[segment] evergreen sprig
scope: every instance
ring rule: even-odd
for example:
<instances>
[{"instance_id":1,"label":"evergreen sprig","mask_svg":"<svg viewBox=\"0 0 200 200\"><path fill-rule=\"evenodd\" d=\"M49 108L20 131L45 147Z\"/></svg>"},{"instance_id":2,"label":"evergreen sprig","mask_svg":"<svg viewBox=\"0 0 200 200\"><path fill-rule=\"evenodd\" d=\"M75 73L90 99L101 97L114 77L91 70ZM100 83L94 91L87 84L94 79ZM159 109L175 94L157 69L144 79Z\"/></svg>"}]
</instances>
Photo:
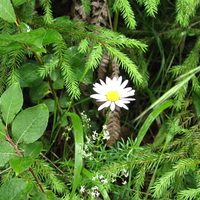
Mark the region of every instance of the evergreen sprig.
<instances>
[{"instance_id":1,"label":"evergreen sprig","mask_svg":"<svg viewBox=\"0 0 200 200\"><path fill-rule=\"evenodd\" d=\"M69 95L73 98L78 99L80 96L80 92L78 82L76 79L76 76L68 62L67 49L66 45L64 44L58 43L60 44L55 44L54 50L55 52L55 54L59 60L59 65L61 69L61 73L65 82L66 88Z\"/></svg>"},{"instance_id":2,"label":"evergreen sprig","mask_svg":"<svg viewBox=\"0 0 200 200\"><path fill-rule=\"evenodd\" d=\"M176 21L183 27L187 27L189 25L190 19L190 18L194 16L196 12L196 10L200 4L200 1L199 0L195 1L183 0L177 0L176 3L176 13L177 11Z\"/></svg>"},{"instance_id":3,"label":"evergreen sprig","mask_svg":"<svg viewBox=\"0 0 200 200\"><path fill-rule=\"evenodd\" d=\"M115 0L113 7L113 9L116 13L119 10L122 14L123 19L124 17L125 24L126 24L128 28L133 29L135 29L136 24L135 17L134 13L128 0L122 0L124 1L119 0Z\"/></svg>"},{"instance_id":4,"label":"evergreen sprig","mask_svg":"<svg viewBox=\"0 0 200 200\"><path fill-rule=\"evenodd\" d=\"M40 0L40 4L41 4L44 10L44 19L45 23L50 24L52 23L53 19L53 17L51 7L51 0Z\"/></svg>"}]
</instances>

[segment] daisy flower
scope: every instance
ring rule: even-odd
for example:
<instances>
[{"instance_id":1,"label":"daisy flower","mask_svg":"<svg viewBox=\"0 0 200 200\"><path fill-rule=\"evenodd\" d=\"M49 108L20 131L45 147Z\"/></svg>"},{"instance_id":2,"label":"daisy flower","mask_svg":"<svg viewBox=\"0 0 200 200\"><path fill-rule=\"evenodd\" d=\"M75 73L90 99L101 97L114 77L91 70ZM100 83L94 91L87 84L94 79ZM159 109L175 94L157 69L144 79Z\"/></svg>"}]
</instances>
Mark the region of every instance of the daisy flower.
<instances>
[{"instance_id":1,"label":"daisy flower","mask_svg":"<svg viewBox=\"0 0 200 200\"><path fill-rule=\"evenodd\" d=\"M106 77L106 82L104 82L101 80L100 79L100 84L98 83L93 84L93 90L99 94L94 94L90 95L90 97L95 99L99 102L104 102L98 109L98 110L102 110L102 109L110 106L111 111L114 111L116 106L122 107L128 110L128 107L125 105L136 99L132 98L126 98L134 95L135 91L130 87L125 88L128 82L128 80L125 80L122 84L122 79L121 75L118 79L115 77L112 79Z\"/></svg>"}]
</instances>

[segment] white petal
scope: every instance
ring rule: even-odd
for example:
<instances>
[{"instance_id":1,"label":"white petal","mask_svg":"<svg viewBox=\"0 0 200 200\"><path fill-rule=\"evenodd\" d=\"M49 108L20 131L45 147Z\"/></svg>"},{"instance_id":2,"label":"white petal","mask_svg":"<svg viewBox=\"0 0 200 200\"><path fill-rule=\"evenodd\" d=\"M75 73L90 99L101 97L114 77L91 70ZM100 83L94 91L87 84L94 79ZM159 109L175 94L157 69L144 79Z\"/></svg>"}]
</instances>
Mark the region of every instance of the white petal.
<instances>
[{"instance_id":1,"label":"white petal","mask_svg":"<svg viewBox=\"0 0 200 200\"><path fill-rule=\"evenodd\" d=\"M124 87L128 84L128 80L126 80L121 84L119 89L122 90L120 89L126 88Z\"/></svg>"},{"instance_id":2,"label":"white petal","mask_svg":"<svg viewBox=\"0 0 200 200\"><path fill-rule=\"evenodd\" d=\"M105 82L100 79L100 82L102 86L106 86Z\"/></svg>"},{"instance_id":3,"label":"white petal","mask_svg":"<svg viewBox=\"0 0 200 200\"><path fill-rule=\"evenodd\" d=\"M106 83L107 85L112 84L112 80L108 77L106 77Z\"/></svg>"},{"instance_id":4,"label":"white petal","mask_svg":"<svg viewBox=\"0 0 200 200\"><path fill-rule=\"evenodd\" d=\"M124 90L119 92L120 93L120 97L123 97L134 96L135 92L134 90L128 91L127 92L124 88Z\"/></svg>"},{"instance_id":5,"label":"white petal","mask_svg":"<svg viewBox=\"0 0 200 200\"><path fill-rule=\"evenodd\" d=\"M117 106L122 107L123 107L123 105L122 101L119 100L115 102Z\"/></svg>"},{"instance_id":6,"label":"white petal","mask_svg":"<svg viewBox=\"0 0 200 200\"><path fill-rule=\"evenodd\" d=\"M120 107L122 107L126 109L128 109L128 107L124 104L125 103L119 100L115 102L117 106L118 105Z\"/></svg>"},{"instance_id":7,"label":"white petal","mask_svg":"<svg viewBox=\"0 0 200 200\"><path fill-rule=\"evenodd\" d=\"M123 109L124 107L127 111L128 109L128 107L124 104L123 105Z\"/></svg>"},{"instance_id":8,"label":"white petal","mask_svg":"<svg viewBox=\"0 0 200 200\"><path fill-rule=\"evenodd\" d=\"M103 95L97 94L93 94L89 96L92 98L97 99L102 101L106 101L107 100L105 96Z\"/></svg>"},{"instance_id":9,"label":"white petal","mask_svg":"<svg viewBox=\"0 0 200 200\"><path fill-rule=\"evenodd\" d=\"M109 107L111 103L111 101L108 101L106 102L99 107L98 110L99 111L106 107Z\"/></svg>"},{"instance_id":10,"label":"white petal","mask_svg":"<svg viewBox=\"0 0 200 200\"><path fill-rule=\"evenodd\" d=\"M114 111L115 109L115 103L113 102L112 101L110 107L111 111Z\"/></svg>"}]
</instances>

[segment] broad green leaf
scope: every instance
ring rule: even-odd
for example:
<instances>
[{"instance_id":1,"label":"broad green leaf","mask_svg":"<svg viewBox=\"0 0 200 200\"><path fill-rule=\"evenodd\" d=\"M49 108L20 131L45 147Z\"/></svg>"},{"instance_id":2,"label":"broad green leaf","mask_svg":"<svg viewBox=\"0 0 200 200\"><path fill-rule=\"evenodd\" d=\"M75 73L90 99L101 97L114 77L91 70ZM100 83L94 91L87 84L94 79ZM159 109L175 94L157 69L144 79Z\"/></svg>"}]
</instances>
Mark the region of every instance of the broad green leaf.
<instances>
[{"instance_id":1,"label":"broad green leaf","mask_svg":"<svg viewBox=\"0 0 200 200\"><path fill-rule=\"evenodd\" d=\"M6 140L2 140L1 142L0 140L0 148L1 146L0 151L0 167L4 166L9 160L12 155L13 157L15 150L14 152L14 147L8 142Z\"/></svg>"},{"instance_id":2,"label":"broad green leaf","mask_svg":"<svg viewBox=\"0 0 200 200\"><path fill-rule=\"evenodd\" d=\"M80 117L76 114L72 113L67 113L67 116L70 116L72 120L74 132L75 144L75 157L74 174L73 185L71 194L70 199L73 199L73 197L75 193L77 187L80 181L81 177L81 173L83 165L82 154L83 156L83 130L81 121Z\"/></svg>"},{"instance_id":3,"label":"broad green leaf","mask_svg":"<svg viewBox=\"0 0 200 200\"><path fill-rule=\"evenodd\" d=\"M12 36L12 40L15 41L22 42L20 43L25 43L31 46L35 46L39 48L42 48L43 47L42 42L43 44L43 39L45 38L46 34L46 30L43 28L38 28L40 29L31 30L30 32L17 34Z\"/></svg>"},{"instance_id":4,"label":"broad green leaf","mask_svg":"<svg viewBox=\"0 0 200 200\"><path fill-rule=\"evenodd\" d=\"M31 196L33 196L29 199L32 200L48 200L45 194L37 190L33 195L33 192L31 192Z\"/></svg>"},{"instance_id":5,"label":"broad green leaf","mask_svg":"<svg viewBox=\"0 0 200 200\"><path fill-rule=\"evenodd\" d=\"M49 112L47 106L44 104L39 104L39 105L29 108L26 109L17 115L17 116L13 122L12 129L12 135L17 144L21 142L24 142L28 144L34 142L40 138L45 130L47 125L49 114Z\"/></svg>"},{"instance_id":6,"label":"broad green leaf","mask_svg":"<svg viewBox=\"0 0 200 200\"><path fill-rule=\"evenodd\" d=\"M49 86L49 84L45 82L42 82L41 84L35 87L32 87L30 90L30 94L29 92L31 100L36 101L41 99L46 95L49 93L50 93Z\"/></svg>"},{"instance_id":7,"label":"broad green leaf","mask_svg":"<svg viewBox=\"0 0 200 200\"><path fill-rule=\"evenodd\" d=\"M63 95L61 99L59 100L59 104L62 108L66 108L70 106L69 105L71 104L71 101L69 97L64 95Z\"/></svg>"},{"instance_id":8,"label":"broad green leaf","mask_svg":"<svg viewBox=\"0 0 200 200\"><path fill-rule=\"evenodd\" d=\"M50 29L46 29L46 34L43 40L43 45L45 45L53 43L59 43L64 42L61 40L63 40L61 35L55 30Z\"/></svg>"},{"instance_id":9,"label":"broad green leaf","mask_svg":"<svg viewBox=\"0 0 200 200\"><path fill-rule=\"evenodd\" d=\"M46 99L42 102L48 107L49 112L54 112L55 102L55 100L51 99Z\"/></svg>"},{"instance_id":10,"label":"broad green leaf","mask_svg":"<svg viewBox=\"0 0 200 200\"><path fill-rule=\"evenodd\" d=\"M3 119L6 124L7 124L11 123L14 118L18 112L19 112L22 107L23 101L23 97L21 89L19 83L14 83L16 84L11 85L2 95L0 99L0 105Z\"/></svg>"},{"instance_id":11,"label":"broad green leaf","mask_svg":"<svg viewBox=\"0 0 200 200\"><path fill-rule=\"evenodd\" d=\"M3 200L17 200L28 199L27 195L31 190L33 187L33 185L25 179L19 178L13 178L11 179L10 179L0 187L0 198Z\"/></svg>"},{"instance_id":12,"label":"broad green leaf","mask_svg":"<svg viewBox=\"0 0 200 200\"><path fill-rule=\"evenodd\" d=\"M12 0L12 1L14 5L14 7L20 6L21 5L27 1L25 0Z\"/></svg>"},{"instance_id":13,"label":"broad green leaf","mask_svg":"<svg viewBox=\"0 0 200 200\"><path fill-rule=\"evenodd\" d=\"M11 158L9 162L10 164L10 165L15 172L17 176L18 175L25 170L28 169L33 162L33 159L32 158L28 156L29 157L23 157L15 156Z\"/></svg>"},{"instance_id":14,"label":"broad green leaf","mask_svg":"<svg viewBox=\"0 0 200 200\"><path fill-rule=\"evenodd\" d=\"M37 64L39 63L32 61L30 61L26 63L21 66L18 70L18 71L20 75L20 83L21 87L34 87L42 83L42 78L39 76L38 71L38 70L41 66Z\"/></svg>"},{"instance_id":15,"label":"broad green leaf","mask_svg":"<svg viewBox=\"0 0 200 200\"><path fill-rule=\"evenodd\" d=\"M29 156L29 157L33 159L37 157L41 152L43 147L43 144L41 142L37 141L28 145L27 146L25 149L24 154L25 157Z\"/></svg>"},{"instance_id":16,"label":"broad green leaf","mask_svg":"<svg viewBox=\"0 0 200 200\"><path fill-rule=\"evenodd\" d=\"M6 138L5 125L3 124L1 118L0 121L0 141L5 139Z\"/></svg>"},{"instance_id":17,"label":"broad green leaf","mask_svg":"<svg viewBox=\"0 0 200 200\"><path fill-rule=\"evenodd\" d=\"M16 17L14 11L14 10L10 1L11 0L0 0L0 17L7 21L12 23L15 22L16 22Z\"/></svg>"}]
</instances>

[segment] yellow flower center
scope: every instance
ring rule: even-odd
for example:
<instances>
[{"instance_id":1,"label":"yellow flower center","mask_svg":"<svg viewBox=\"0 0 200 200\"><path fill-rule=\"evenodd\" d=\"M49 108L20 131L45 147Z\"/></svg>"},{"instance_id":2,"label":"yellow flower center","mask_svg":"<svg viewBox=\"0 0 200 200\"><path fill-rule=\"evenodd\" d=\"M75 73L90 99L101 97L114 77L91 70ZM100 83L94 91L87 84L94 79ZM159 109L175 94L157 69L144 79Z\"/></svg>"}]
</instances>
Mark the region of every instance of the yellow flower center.
<instances>
[{"instance_id":1,"label":"yellow flower center","mask_svg":"<svg viewBox=\"0 0 200 200\"><path fill-rule=\"evenodd\" d=\"M120 99L120 96L118 92L114 91L110 91L106 94L106 98L110 101L114 102Z\"/></svg>"}]
</instances>

